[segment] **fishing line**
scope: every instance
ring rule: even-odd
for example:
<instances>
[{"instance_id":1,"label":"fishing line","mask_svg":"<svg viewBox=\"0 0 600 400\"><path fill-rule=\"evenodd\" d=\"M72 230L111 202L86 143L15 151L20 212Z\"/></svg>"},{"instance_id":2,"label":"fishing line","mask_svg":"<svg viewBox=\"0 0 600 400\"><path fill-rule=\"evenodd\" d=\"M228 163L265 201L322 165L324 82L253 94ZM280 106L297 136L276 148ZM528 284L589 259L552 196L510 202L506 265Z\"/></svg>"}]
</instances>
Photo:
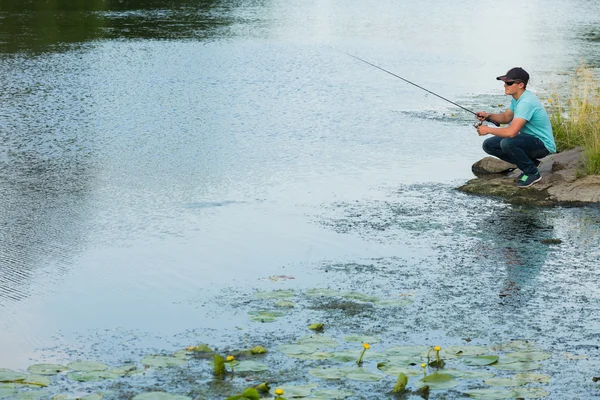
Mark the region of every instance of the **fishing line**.
<instances>
[{"instance_id":1,"label":"fishing line","mask_svg":"<svg viewBox=\"0 0 600 400\"><path fill-rule=\"evenodd\" d=\"M477 116L477 113L450 100L423 87L412 82L396 74L363 59L349 53L345 53L350 56L360 61L376 68L387 73L408 83L414 86L448 102L460 108ZM486 120L493 123L494 125L499 126L496 122L490 121L487 118Z\"/></svg>"}]
</instances>

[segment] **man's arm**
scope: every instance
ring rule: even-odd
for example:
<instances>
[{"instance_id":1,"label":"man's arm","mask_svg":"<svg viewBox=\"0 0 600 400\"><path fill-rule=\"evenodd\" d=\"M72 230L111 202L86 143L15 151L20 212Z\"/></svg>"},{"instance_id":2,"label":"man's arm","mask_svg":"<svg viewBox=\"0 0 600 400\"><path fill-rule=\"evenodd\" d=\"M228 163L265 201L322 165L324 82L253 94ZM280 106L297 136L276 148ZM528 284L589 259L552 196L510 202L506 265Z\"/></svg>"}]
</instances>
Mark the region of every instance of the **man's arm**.
<instances>
[{"instance_id":1,"label":"man's arm","mask_svg":"<svg viewBox=\"0 0 600 400\"><path fill-rule=\"evenodd\" d=\"M501 124L506 124L511 122L514 118L514 114L512 110L508 109L503 113L499 113L497 114L484 112L482 111L476 113L477 118L481 121L486 121L495 122Z\"/></svg>"}]
</instances>

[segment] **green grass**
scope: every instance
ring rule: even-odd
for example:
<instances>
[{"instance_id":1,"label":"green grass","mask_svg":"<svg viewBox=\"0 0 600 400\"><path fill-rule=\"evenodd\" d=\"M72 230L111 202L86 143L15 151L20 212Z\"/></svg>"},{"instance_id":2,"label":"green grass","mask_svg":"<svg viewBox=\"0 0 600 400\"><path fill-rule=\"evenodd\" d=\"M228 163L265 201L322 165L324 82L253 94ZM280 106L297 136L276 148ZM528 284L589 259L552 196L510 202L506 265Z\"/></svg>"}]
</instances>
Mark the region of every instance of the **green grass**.
<instances>
[{"instance_id":1,"label":"green grass","mask_svg":"<svg viewBox=\"0 0 600 400\"><path fill-rule=\"evenodd\" d=\"M571 79L571 90L569 95L565 96L556 95L552 98L547 100L549 104L549 112L558 152L580 146L585 149L585 174L600 175L600 85L595 73L595 69L584 66L576 70Z\"/></svg>"}]
</instances>

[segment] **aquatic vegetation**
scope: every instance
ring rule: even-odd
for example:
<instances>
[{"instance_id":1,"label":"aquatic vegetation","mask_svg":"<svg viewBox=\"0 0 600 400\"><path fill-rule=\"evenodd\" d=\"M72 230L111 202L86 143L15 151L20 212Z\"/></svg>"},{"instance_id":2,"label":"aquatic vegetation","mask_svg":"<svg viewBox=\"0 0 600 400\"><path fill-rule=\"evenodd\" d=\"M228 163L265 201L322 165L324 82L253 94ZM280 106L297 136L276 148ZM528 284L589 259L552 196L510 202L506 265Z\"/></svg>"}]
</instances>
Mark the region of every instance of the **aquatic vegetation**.
<instances>
[{"instance_id":1,"label":"aquatic vegetation","mask_svg":"<svg viewBox=\"0 0 600 400\"><path fill-rule=\"evenodd\" d=\"M583 146L585 150L585 174L600 174L600 86L595 69L584 66L577 68L571 78L571 93L564 98L559 94L555 94L553 98L548 99L549 112L558 151L570 149L579 146Z\"/></svg>"},{"instance_id":2,"label":"aquatic vegetation","mask_svg":"<svg viewBox=\"0 0 600 400\"><path fill-rule=\"evenodd\" d=\"M364 343L363 345L363 349L357 361L357 363L359 366L362 365L362 360L365 353L369 348L370 350L370 346L368 343Z\"/></svg>"},{"instance_id":3,"label":"aquatic vegetation","mask_svg":"<svg viewBox=\"0 0 600 400\"><path fill-rule=\"evenodd\" d=\"M278 388L275 390L275 394L277 395L276 399L282 399L282 397L280 397L284 395L284 390L280 389L282 388Z\"/></svg>"}]
</instances>

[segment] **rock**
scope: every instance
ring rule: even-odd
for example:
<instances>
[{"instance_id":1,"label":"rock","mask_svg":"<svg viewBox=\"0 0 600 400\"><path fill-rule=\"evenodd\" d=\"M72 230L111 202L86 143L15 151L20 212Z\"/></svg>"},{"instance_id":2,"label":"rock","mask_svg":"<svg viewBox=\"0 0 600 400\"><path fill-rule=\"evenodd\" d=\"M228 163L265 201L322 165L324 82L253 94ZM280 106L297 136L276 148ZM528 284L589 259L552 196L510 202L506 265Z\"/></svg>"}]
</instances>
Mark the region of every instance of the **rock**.
<instances>
[{"instance_id":1,"label":"rock","mask_svg":"<svg viewBox=\"0 0 600 400\"><path fill-rule=\"evenodd\" d=\"M457 189L467 193L481 195L498 196L513 204L525 204L545 206L550 206L560 204L581 204L600 203L600 175L579 177L579 172L583 166L583 148L577 148L545 157L538 168L542 176L542 180L528 188L519 188L515 186L516 178L521 172L510 164L492 157L487 157L474 164L472 168L474 173L478 178L469 181Z\"/></svg>"},{"instance_id":2,"label":"rock","mask_svg":"<svg viewBox=\"0 0 600 400\"><path fill-rule=\"evenodd\" d=\"M503 173L512 171L516 169L516 165L508 163L504 161L494 157L486 157L472 165L472 172L477 176L492 174Z\"/></svg>"}]
</instances>

